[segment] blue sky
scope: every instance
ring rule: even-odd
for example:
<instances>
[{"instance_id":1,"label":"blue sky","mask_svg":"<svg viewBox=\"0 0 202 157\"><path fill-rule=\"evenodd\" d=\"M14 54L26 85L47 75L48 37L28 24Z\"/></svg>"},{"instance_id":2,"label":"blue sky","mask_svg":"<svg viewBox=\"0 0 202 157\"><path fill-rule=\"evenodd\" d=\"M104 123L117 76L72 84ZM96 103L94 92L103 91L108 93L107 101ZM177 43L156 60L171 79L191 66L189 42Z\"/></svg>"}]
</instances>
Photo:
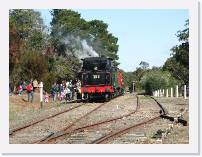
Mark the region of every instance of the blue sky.
<instances>
[{"instance_id":1,"label":"blue sky","mask_svg":"<svg viewBox=\"0 0 202 157\"><path fill-rule=\"evenodd\" d=\"M125 9L117 10L89 10L77 10L81 15L81 17L88 21L95 19L102 20L108 24L108 31L118 38L119 50L118 52L120 65L118 67L126 71L134 71L141 61L145 61L149 63L150 67L155 66L162 66L166 60L170 55L170 50L174 45L178 44L178 40L175 35L178 30L183 30L184 28L185 20L188 19L188 10L164 10L166 9L158 10L123 10ZM48 25L51 20L51 16L48 10L40 10L41 13L46 25Z\"/></svg>"}]
</instances>

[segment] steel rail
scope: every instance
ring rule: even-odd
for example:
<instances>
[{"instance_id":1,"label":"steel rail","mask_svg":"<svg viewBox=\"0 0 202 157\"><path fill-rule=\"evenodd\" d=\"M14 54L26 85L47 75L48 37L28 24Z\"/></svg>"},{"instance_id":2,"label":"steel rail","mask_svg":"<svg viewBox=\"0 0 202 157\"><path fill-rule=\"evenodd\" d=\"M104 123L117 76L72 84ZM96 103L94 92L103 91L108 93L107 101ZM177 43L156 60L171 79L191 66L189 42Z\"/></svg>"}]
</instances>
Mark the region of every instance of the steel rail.
<instances>
[{"instance_id":1,"label":"steel rail","mask_svg":"<svg viewBox=\"0 0 202 157\"><path fill-rule=\"evenodd\" d=\"M107 141L107 140L116 136L121 136L121 135L126 133L130 130L141 126L148 123L153 122L156 120L160 119L160 117L161 119L163 115L166 115L165 109L163 107L159 102L155 100L155 101L160 108L162 110L159 113L161 114L157 116L145 121L141 122L137 124L135 124L131 126L127 127L116 132L113 132L103 136L91 142L90 144L99 144L105 142L103 141ZM137 102L141 101L139 99L139 98L139 96Z\"/></svg>"},{"instance_id":2,"label":"steel rail","mask_svg":"<svg viewBox=\"0 0 202 157\"><path fill-rule=\"evenodd\" d=\"M52 133L46 137L45 137L42 139L38 140L34 142L31 143L33 144L37 143L41 143L51 140L53 140L62 136L65 135L68 130L69 129L73 126L78 122L81 121L81 120L89 115L103 106L109 102L104 102L106 103L103 103L95 108L89 112L85 114L79 118L77 119L71 124L61 130L56 132L57 133Z\"/></svg>"},{"instance_id":3,"label":"steel rail","mask_svg":"<svg viewBox=\"0 0 202 157\"><path fill-rule=\"evenodd\" d=\"M110 138L114 138L115 136L117 137L122 135L123 134L127 133L129 130L139 127L148 123L154 122L154 121L159 119L162 117L158 116L156 117L154 117L146 121L136 124L120 130L116 132L111 133L101 137L102 138L99 138L91 142L90 144L99 144L104 142L105 141L109 140Z\"/></svg>"},{"instance_id":4,"label":"steel rail","mask_svg":"<svg viewBox=\"0 0 202 157\"><path fill-rule=\"evenodd\" d=\"M136 94L137 99L137 103L135 111L129 113L121 116L106 120L102 121L89 125L88 125L74 129L75 130L71 130L65 131L69 128L74 125L74 124L79 121L77 121L73 123L64 130L64 129L53 134L54 133L52 133L46 137L38 141L34 142L35 143L40 143L49 142L58 138L65 135L70 134L77 132L78 132L84 129L93 127L103 124L107 123L121 119L125 117L127 117L137 112L137 111L140 107L139 98ZM83 118L84 118L85 114L83 117L79 118L79 120Z\"/></svg>"},{"instance_id":5,"label":"steel rail","mask_svg":"<svg viewBox=\"0 0 202 157\"><path fill-rule=\"evenodd\" d=\"M85 104L80 104L80 105L72 107L73 108L65 109L65 110L52 115L48 116L44 118L42 118L36 121L32 122L28 124L23 125L23 126L12 129L9 131L9 135L12 135L17 132L23 129L27 128L43 121L57 116L61 114L66 113L77 108L82 106L83 105Z\"/></svg>"}]
</instances>

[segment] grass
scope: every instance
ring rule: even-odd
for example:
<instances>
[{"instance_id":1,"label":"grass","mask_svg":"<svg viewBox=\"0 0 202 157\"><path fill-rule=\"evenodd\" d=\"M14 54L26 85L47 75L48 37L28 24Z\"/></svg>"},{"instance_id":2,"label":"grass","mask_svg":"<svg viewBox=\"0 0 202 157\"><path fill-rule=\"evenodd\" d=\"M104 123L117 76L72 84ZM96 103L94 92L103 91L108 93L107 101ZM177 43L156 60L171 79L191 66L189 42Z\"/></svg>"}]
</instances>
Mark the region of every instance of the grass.
<instances>
[{"instance_id":1,"label":"grass","mask_svg":"<svg viewBox=\"0 0 202 157\"><path fill-rule=\"evenodd\" d=\"M14 123L17 122L29 120L37 117L37 115L41 115L40 114L53 108L57 109L61 107L65 108L64 107L68 104L57 102L52 102L48 104L44 103L43 102L43 107L41 110L40 105L41 104L37 104L38 107L32 106L34 105L27 104L25 105L19 104L19 102L16 103L16 101L13 101L9 103L9 121Z\"/></svg>"}]
</instances>

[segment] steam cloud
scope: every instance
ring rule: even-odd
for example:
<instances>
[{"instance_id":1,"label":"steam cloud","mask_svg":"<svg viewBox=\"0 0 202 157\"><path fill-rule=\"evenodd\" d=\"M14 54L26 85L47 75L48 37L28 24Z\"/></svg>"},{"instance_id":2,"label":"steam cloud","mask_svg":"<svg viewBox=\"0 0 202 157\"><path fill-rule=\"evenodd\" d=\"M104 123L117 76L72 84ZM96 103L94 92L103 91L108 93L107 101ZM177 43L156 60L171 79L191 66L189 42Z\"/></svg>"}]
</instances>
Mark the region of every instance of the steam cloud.
<instances>
[{"instance_id":1,"label":"steam cloud","mask_svg":"<svg viewBox=\"0 0 202 157\"><path fill-rule=\"evenodd\" d=\"M97 57L99 56L97 52L93 49L93 47L89 45L85 39L80 39L80 37L76 37L72 35L69 35L64 38L63 38L62 42L64 43L65 47L67 47L66 52L66 54L73 54L74 56L79 58L80 59L88 57Z\"/></svg>"}]
</instances>

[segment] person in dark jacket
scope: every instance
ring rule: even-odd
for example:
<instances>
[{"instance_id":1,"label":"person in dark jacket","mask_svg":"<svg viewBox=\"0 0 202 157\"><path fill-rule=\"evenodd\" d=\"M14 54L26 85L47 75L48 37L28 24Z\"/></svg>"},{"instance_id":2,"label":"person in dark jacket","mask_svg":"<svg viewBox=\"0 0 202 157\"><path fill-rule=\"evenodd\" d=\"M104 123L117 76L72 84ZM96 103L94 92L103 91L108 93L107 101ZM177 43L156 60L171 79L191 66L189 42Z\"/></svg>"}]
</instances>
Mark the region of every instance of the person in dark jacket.
<instances>
[{"instance_id":1,"label":"person in dark jacket","mask_svg":"<svg viewBox=\"0 0 202 157\"><path fill-rule=\"evenodd\" d=\"M55 82L52 86L51 90L52 100L55 101L56 101L57 93L57 86Z\"/></svg>"},{"instance_id":2,"label":"person in dark jacket","mask_svg":"<svg viewBox=\"0 0 202 157\"><path fill-rule=\"evenodd\" d=\"M32 103L33 101L34 96L33 93L33 83L32 78L30 82L27 86L28 99L29 100L27 101Z\"/></svg>"}]
</instances>

